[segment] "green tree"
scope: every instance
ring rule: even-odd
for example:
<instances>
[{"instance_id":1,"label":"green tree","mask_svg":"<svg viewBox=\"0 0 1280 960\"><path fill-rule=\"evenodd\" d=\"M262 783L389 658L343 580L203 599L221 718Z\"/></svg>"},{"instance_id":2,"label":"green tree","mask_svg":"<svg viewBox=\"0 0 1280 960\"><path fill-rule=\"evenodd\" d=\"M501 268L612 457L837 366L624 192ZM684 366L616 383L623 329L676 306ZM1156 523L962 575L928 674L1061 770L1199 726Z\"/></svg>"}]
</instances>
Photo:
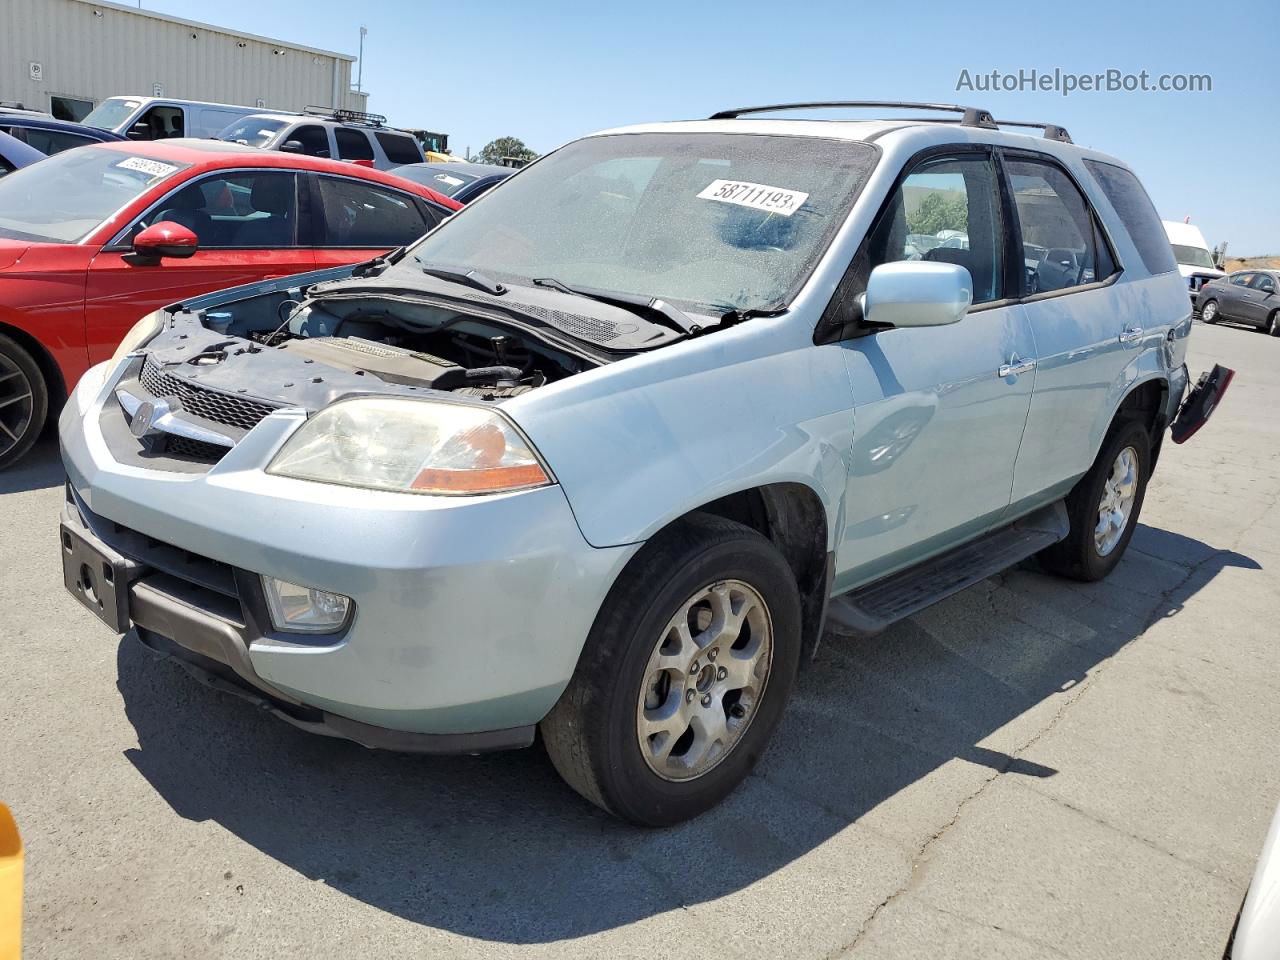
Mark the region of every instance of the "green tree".
<instances>
[{"instance_id":1,"label":"green tree","mask_svg":"<svg viewBox=\"0 0 1280 960\"><path fill-rule=\"evenodd\" d=\"M946 229L967 231L967 202L964 194L931 191L923 197L913 212L907 218L909 233L928 234L932 235Z\"/></svg>"},{"instance_id":2,"label":"green tree","mask_svg":"<svg viewBox=\"0 0 1280 960\"><path fill-rule=\"evenodd\" d=\"M538 154L531 150L519 138L507 136L498 138L486 145L476 159L481 163L498 164L509 158L513 158L525 164L537 158Z\"/></svg>"}]
</instances>

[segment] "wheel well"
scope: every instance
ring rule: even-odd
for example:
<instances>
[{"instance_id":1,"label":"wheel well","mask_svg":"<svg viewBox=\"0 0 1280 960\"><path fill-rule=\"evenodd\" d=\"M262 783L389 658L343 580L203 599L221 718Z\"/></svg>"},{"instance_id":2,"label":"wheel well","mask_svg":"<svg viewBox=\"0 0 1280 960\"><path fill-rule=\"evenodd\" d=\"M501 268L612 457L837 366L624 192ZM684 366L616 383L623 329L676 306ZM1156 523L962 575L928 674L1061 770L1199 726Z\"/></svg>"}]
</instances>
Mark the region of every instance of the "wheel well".
<instances>
[{"instance_id":1,"label":"wheel well","mask_svg":"<svg viewBox=\"0 0 1280 960\"><path fill-rule=\"evenodd\" d=\"M802 603L802 657L810 658L816 651L822 628L830 588L826 512L821 500L812 489L800 483L778 483L747 489L705 504L694 511L714 514L747 525L769 539L786 559L795 576Z\"/></svg>"},{"instance_id":2,"label":"wheel well","mask_svg":"<svg viewBox=\"0 0 1280 960\"><path fill-rule=\"evenodd\" d=\"M47 386L49 395L49 418L53 419L67 398L67 390L58 365L41 343L25 331L0 321L0 333L12 339L28 353L39 368Z\"/></svg>"},{"instance_id":3,"label":"wheel well","mask_svg":"<svg viewBox=\"0 0 1280 960\"><path fill-rule=\"evenodd\" d=\"M1153 470L1158 457L1165 427L1168 426L1164 412L1168 393L1167 380L1149 380L1134 388L1121 402L1113 422L1123 419L1136 419L1147 427L1151 442L1151 466Z\"/></svg>"}]
</instances>

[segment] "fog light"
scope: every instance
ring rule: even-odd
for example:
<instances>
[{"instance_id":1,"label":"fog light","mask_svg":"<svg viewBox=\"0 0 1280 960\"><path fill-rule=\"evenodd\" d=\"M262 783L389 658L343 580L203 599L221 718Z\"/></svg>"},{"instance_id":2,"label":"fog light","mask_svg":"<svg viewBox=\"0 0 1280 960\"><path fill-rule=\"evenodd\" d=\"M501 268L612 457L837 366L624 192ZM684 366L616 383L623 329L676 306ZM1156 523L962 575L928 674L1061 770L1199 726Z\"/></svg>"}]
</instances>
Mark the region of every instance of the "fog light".
<instances>
[{"instance_id":1,"label":"fog light","mask_svg":"<svg viewBox=\"0 0 1280 960\"><path fill-rule=\"evenodd\" d=\"M333 633L346 623L351 606L351 600L346 596L296 584L263 575L262 580L271 619L276 629L283 632L306 633Z\"/></svg>"}]
</instances>

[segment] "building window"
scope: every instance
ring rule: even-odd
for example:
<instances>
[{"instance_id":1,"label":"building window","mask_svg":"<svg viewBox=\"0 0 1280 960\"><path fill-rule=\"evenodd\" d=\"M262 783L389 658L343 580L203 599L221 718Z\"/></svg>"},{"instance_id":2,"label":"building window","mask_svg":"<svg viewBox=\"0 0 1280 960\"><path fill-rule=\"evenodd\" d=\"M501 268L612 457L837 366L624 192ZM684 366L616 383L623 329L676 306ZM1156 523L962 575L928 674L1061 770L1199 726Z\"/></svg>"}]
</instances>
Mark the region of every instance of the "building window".
<instances>
[{"instance_id":1,"label":"building window","mask_svg":"<svg viewBox=\"0 0 1280 960\"><path fill-rule=\"evenodd\" d=\"M59 95L50 95L50 111L55 119L78 122L83 120L93 108L94 104L92 100Z\"/></svg>"}]
</instances>

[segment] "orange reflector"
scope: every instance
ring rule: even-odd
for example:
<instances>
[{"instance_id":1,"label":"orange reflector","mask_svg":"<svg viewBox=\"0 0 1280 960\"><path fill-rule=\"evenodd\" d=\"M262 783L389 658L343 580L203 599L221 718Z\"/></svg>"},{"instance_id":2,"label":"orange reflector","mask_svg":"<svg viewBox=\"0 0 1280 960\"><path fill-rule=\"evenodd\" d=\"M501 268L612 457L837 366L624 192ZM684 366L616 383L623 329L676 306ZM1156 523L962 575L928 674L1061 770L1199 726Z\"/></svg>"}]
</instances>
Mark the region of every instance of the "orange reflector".
<instances>
[{"instance_id":1,"label":"orange reflector","mask_svg":"<svg viewBox=\"0 0 1280 960\"><path fill-rule=\"evenodd\" d=\"M537 464L465 470L424 468L410 485L412 490L423 492L455 493L470 494L506 491L546 484L550 481L544 470Z\"/></svg>"}]
</instances>

